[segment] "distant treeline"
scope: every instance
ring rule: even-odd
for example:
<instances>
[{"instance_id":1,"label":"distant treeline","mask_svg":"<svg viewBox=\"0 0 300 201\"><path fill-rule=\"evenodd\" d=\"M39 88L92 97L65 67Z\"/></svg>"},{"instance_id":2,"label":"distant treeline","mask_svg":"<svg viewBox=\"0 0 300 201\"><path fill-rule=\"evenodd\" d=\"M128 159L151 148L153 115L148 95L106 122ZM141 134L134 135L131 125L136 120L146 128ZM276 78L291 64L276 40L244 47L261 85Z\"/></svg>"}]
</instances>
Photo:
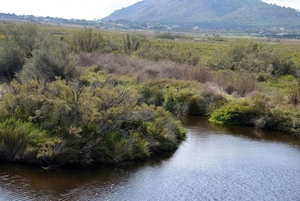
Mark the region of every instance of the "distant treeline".
<instances>
[{"instance_id":1,"label":"distant treeline","mask_svg":"<svg viewBox=\"0 0 300 201\"><path fill-rule=\"evenodd\" d=\"M280 35L277 34L273 35L267 35L265 36L269 38L273 38L288 39L300 39L300 34L290 34L284 35L286 34Z\"/></svg>"}]
</instances>

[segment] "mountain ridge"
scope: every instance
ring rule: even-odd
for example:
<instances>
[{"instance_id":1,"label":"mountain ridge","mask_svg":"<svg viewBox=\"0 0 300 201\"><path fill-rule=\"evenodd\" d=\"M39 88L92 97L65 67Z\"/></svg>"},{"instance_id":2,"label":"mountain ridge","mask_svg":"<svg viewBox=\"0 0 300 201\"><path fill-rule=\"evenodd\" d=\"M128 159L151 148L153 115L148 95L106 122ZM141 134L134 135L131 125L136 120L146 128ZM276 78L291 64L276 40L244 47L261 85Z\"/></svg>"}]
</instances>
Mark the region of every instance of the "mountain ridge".
<instances>
[{"instance_id":1,"label":"mountain ridge","mask_svg":"<svg viewBox=\"0 0 300 201\"><path fill-rule=\"evenodd\" d=\"M259 0L145 0L136 3L128 7L117 10L110 15L102 19L104 21L127 20L134 22L158 23L175 24L183 26L202 26L224 28L251 27L268 27L279 26L300 27L300 12L296 11L295 9L282 7L273 4L268 4Z\"/></svg>"}]
</instances>

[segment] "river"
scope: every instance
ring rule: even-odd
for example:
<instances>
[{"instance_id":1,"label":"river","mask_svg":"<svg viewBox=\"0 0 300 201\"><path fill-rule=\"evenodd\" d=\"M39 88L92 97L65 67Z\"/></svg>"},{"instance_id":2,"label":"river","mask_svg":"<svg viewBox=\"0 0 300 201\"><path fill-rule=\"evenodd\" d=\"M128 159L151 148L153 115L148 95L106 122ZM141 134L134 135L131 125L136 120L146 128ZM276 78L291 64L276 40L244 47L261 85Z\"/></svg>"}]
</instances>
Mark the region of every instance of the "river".
<instances>
[{"instance_id":1,"label":"river","mask_svg":"<svg viewBox=\"0 0 300 201\"><path fill-rule=\"evenodd\" d=\"M277 201L300 201L300 143L292 138L273 132L264 132L249 128L215 126L197 118L186 118L183 123L188 130L188 138L180 146L176 152L154 159L129 165L114 167L73 168L69 168L52 171L47 171L40 168L9 164L0 164L0 200L83 200L140 201L147 200L152 201L177 200L195 200L234 201L239 200L248 201L252 200Z\"/></svg>"}]
</instances>

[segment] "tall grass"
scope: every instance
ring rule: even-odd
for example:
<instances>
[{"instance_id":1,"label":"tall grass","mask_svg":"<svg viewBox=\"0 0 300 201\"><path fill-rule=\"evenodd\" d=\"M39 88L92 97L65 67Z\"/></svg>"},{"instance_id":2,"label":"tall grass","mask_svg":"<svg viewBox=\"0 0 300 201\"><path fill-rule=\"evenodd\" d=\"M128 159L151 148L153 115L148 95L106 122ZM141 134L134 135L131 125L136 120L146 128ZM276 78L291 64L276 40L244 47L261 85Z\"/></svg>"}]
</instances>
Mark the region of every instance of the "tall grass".
<instances>
[{"instance_id":1,"label":"tall grass","mask_svg":"<svg viewBox=\"0 0 300 201\"><path fill-rule=\"evenodd\" d=\"M6 160L11 161L29 161L32 156L34 150L30 148L38 144L35 143L38 143L40 138L43 136L44 132L34 127L32 123L25 122L11 118L0 123L0 154L1 158L6 157Z\"/></svg>"}]
</instances>

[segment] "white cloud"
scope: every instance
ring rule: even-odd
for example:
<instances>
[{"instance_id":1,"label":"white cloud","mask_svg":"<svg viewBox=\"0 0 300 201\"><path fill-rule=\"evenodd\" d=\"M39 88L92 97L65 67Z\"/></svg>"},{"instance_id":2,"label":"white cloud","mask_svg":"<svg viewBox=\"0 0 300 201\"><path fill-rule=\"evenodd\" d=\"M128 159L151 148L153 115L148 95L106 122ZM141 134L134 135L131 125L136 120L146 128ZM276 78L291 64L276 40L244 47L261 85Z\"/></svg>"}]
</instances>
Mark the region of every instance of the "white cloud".
<instances>
[{"instance_id":1,"label":"white cloud","mask_svg":"<svg viewBox=\"0 0 300 201\"><path fill-rule=\"evenodd\" d=\"M7 13L14 13L18 15L29 14L39 16L47 16L67 18L86 19L100 19L107 16L112 13L116 10L125 7L129 6L139 1L140 0L77 0L17 0L9 0L2 4L0 8L0 12Z\"/></svg>"},{"instance_id":2,"label":"white cloud","mask_svg":"<svg viewBox=\"0 0 300 201\"><path fill-rule=\"evenodd\" d=\"M289 7L294 8L300 10L300 0L263 0L263 2L270 3L274 4L274 3L279 6Z\"/></svg>"}]
</instances>

